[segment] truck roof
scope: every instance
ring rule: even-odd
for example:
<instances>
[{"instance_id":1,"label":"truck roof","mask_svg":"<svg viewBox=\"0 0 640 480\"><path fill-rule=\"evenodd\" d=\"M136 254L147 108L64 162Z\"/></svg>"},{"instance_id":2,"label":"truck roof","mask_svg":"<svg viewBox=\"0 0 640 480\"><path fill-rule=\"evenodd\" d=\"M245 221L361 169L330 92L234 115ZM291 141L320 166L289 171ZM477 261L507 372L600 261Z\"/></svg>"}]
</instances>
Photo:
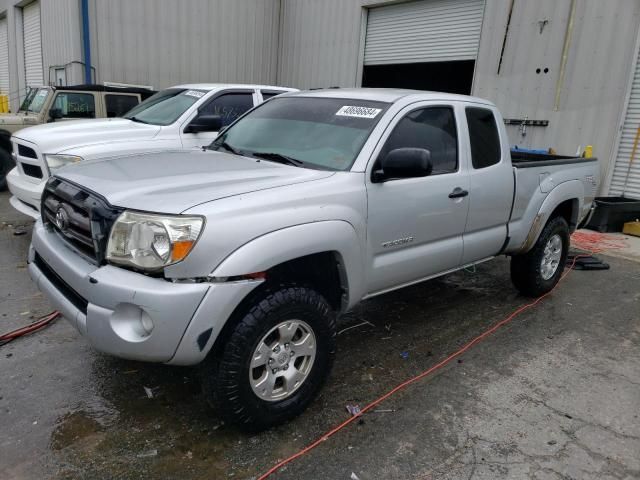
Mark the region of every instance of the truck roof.
<instances>
[{"instance_id":1,"label":"truck roof","mask_svg":"<svg viewBox=\"0 0 640 480\"><path fill-rule=\"evenodd\" d=\"M66 91L90 91L122 93L138 93L142 95L143 99L157 92L148 88L138 87L124 87L108 86L96 84L79 84L81 85L59 86L54 86L55 90Z\"/></svg>"},{"instance_id":2,"label":"truck roof","mask_svg":"<svg viewBox=\"0 0 640 480\"><path fill-rule=\"evenodd\" d=\"M493 105L493 103L485 99L465 95L453 94L442 92L428 91L405 89L383 88L330 88L326 89L309 90L287 94L287 96L296 96L315 97L336 98L355 99L393 103L403 98L411 96L418 100L454 100Z\"/></svg>"},{"instance_id":3,"label":"truck roof","mask_svg":"<svg viewBox=\"0 0 640 480\"><path fill-rule=\"evenodd\" d=\"M273 90L297 91L295 89L288 87L270 85L248 84L215 83L195 83L193 84L188 84L176 85L168 88L202 89L207 90L245 88Z\"/></svg>"}]
</instances>

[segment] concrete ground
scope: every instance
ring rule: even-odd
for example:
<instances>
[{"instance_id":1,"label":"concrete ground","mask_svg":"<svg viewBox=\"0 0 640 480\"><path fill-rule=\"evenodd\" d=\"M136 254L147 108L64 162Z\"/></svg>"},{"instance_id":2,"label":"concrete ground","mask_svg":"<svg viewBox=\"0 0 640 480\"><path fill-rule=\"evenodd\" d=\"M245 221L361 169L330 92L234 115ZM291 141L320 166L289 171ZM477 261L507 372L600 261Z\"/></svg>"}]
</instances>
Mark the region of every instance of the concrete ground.
<instances>
[{"instance_id":1,"label":"concrete ground","mask_svg":"<svg viewBox=\"0 0 640 480\"><path fill-rule=\"evenodd\" d=\"M501 259L366 302L345 317L340 329L356 326L339 334L339 351L331 380L309 410L289 424L258 435L246 435L224 425L202 399L193 370L125 361L95 353L63 319L42 331L0 347L0 477L10 479L180 479L255 478L277 460L285 458L346 418L345 404L365 405L398 383L428 368L525 302L510 285L507 260ZM640 265L628 259L602 256L612 267L604 272L573 271L549 298L513 321L436 374L413 384L275 475L278 479L568 479L640 479ZM9 208L5 192L0 195L0 333L17 328L52 310L32 284L24 267L31 221Z\"/></svg>"}]
</instances>

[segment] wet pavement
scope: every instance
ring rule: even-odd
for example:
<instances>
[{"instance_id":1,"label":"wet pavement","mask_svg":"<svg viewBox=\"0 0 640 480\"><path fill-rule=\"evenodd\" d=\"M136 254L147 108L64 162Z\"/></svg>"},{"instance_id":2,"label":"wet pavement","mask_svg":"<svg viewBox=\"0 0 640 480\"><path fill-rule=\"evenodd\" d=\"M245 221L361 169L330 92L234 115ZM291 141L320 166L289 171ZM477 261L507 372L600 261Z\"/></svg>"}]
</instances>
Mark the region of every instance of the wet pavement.
<instances>
[{"instance_id":1,"label":"wet pavement","mask_svg":"<svg viewBox=\"0 0 640 480\"><path fill-rule=\"evenodd\" d=\"M224 425L201 396L194 370L113 359L92 350L63 319L42 331L0 347L0 477L11 479L186 479L255 478L279 459L285 458L348 417L345 404L364 405L397 384L431 366L525 302L510 285L505 258L364 302L342 319L335 369L321 395L306 412L289 424L261 434L246 435ZM640 479L640 263L608 257L612 270L600 272L572 272L553 295L434 375L415 383L272 477L280 479L350 479L353 474L362 480L383 479L533 478L538 479ZM0 193L0 333L17 328L49 312L51 308L29 280L25 262L32 222L9 207L6 193Z\"/></svg>"}]
</instances>

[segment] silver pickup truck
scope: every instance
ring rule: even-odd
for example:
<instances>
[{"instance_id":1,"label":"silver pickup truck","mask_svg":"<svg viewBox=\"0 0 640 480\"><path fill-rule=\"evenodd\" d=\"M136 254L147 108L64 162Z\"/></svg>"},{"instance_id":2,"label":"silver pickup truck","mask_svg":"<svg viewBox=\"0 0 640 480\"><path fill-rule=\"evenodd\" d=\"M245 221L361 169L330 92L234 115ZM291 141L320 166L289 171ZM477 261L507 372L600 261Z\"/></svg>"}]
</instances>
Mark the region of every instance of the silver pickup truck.
<instances>
[{"instance_id":1,"label":"silver pickup truck","mask_svg":"<svg viewBox=\"0 0 640 480\"><path fill-rule=\"evenodd\" d=\"M403 90L329 89L280 95L253 109L222 132L207 150L158 153L84 162L58 170L46 185L29 255L29 274L51 301L96 349L118 357L179 365L200 365L204 392L223 417L249 429L264 429L300 414L318 392L329 373L336 344L336 319L340 314L365 299L503 255L512 256L511 277L518 291L532 297L551 291L563 271L571 233L589 211L597 188L597 160L562 157L512 158L501 115L494 105L480 98Z\"/></svg>"}]
</instances>

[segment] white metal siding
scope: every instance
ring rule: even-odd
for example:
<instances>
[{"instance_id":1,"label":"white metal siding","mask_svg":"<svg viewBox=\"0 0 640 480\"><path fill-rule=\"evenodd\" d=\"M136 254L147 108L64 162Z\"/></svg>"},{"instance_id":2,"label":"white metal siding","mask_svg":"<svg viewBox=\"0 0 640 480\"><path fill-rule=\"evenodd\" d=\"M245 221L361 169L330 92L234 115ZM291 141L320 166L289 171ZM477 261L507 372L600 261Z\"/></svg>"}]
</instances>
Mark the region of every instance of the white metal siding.
<instances>
[{"instance_id":1,"label":"white metal siding","mask_svg":"<svg viewBox=\"0 0 640 480\"><path fill-rule=\"evenodd\" d=\"M640 131L640 61L637 60L628 103L617 151L614 157L615 164L610 186L609 194L613 196L619 195L640 200L640 135L633 159L631 158L636 137Z\"/></svg>"},{"instance_id":2,"label":"white metal siding","mask_svg":"<svg viewBox=\"0 0 640 480\"><path fill-rule=\"evenodd\" d=\"M39 1L35 1L23 7L23 29L24 47L25 69L25 81L27 86L36 86L44 84L42 56L41 28L40 15L40 6Z\"/></svg>"},{"instance_id":3,"label":"white metal siding","mask_svg":"<svg viewBox=\"0 0 640 480\"><path fill-rule=\"evenodd\" d=\"M280 28L277 83L298 88L327 87L331 86L354 87L357 81L358 60L361 32L362 0L282 0Z\"/></svg>"},{"instance_id":4,"label":"white metal siding","mask_svg":"<svg viewBox=\"0 0 640 480\"><path fill-rule=\"evenodd\" d=\"M365 65L467 60L476 60L483 18L484 0L422 0L374 8L369 11L364 60Z\"/></svg>"},{"instance_id":5,"label":"white metal siding","mask_svg":"<svg viewBox=\"0 0 640 480\"><path fill-rule=\"evenodd\" d=\"M41 26L42 36L46 41L42 43L42 60L44 67L44 76L46 85L55 81L55 67L59 68L66 65L64 78L67 85L84 83L83 67L78 63L70 64L68 62L83 61L83 51L82 46L80 0L55 0L42 2L40 6L42 22Z\"/></svg>"},{"instance_id":6,"label":"white metal siding","mask_svg":"<svg viewBox=\"0 0 640 480\"><path fill-rule=\"evenodd\" d=\"M594 156L599 158L601 185L606 188L606 178L615 157L614 145L619 133L618 129L624 109L625 95L629 86L640 19L640 2L636 0L616 0L614 9L611 2L577 1L572 35L558 110L553 109L562 56L563 45L571 6L570 0L515 0L514 7L499 74L498 72L509 10L508 0L487 0L485 14L472 94L493 101L505 118L549 120L549 127L526 127L526 135L522 135L519 126L507 126L510 144L530 148L553 148L561 154L574 155L580 146L593 145ZM539 21L549 20L542 28Z\"/></svg>"},{"instance_id":7,"label":"white metal siding","mask_svg":"<svg viewBox=\"0 0 640 480\"><path fill-rule=\"evenodd\" d=\"M0 18L0 94L5 95L9 95L9 68L8 45L8 31L7 18Z\"/></svg>"},{"instance_id":8,"label":"white metal siding","mask_svg":"<svg viewBox=\"0 0 640 480\"><path fill-rule=\"evenodd\" d=\"M276 80L278 33L280 5L278 0L100 0L90 0L92 47L92 62L97 71L97 82L107 81L151 85L162 88L181 83L218 82L260 83L273 84Z\"/></svg>"}]
</instances>

